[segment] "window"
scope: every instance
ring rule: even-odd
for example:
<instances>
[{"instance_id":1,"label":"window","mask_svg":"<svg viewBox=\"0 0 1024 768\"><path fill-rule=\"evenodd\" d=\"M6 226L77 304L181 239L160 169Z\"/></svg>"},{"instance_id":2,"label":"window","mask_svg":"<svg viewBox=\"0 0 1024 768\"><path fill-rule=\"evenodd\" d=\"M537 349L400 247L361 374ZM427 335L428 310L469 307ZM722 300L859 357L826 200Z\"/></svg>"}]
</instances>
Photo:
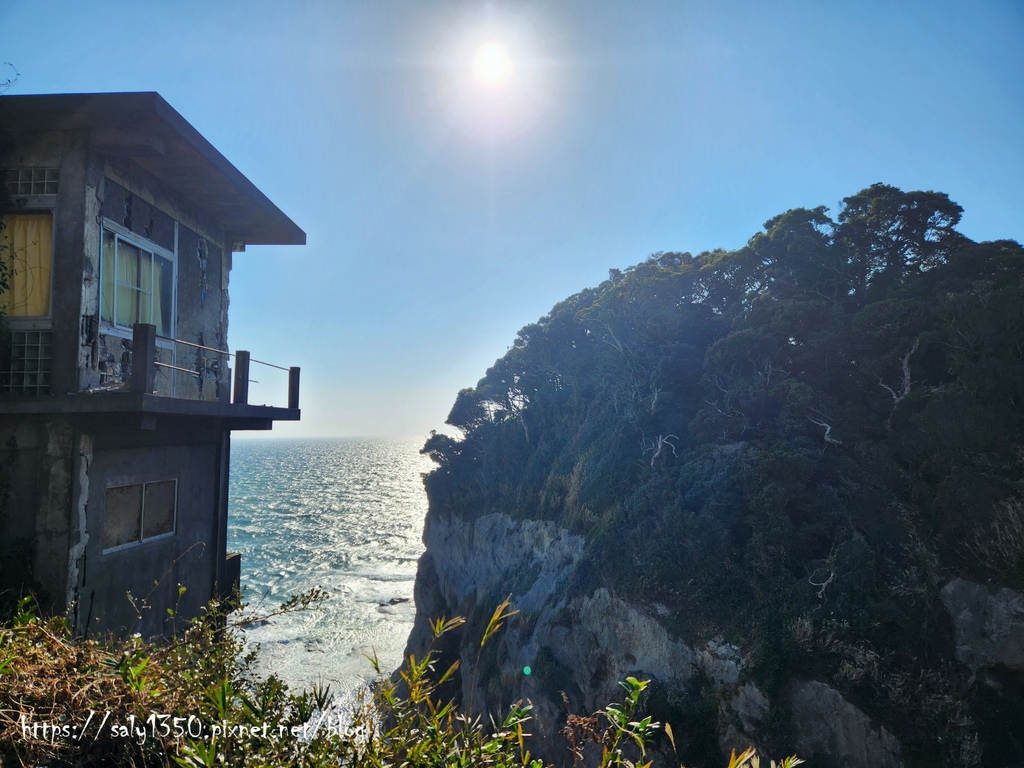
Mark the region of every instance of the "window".
<instances>
[{"instance_id":1,"label":"window","mask_svg":"<svg viewBox=\"0 0 1024 768\"><path fill-rule=\"evenodd\" d=\"M158 335L173 338L175 266L173 254L139 237L116 230L108 224L103 231L101 271L101 320L114 326L129 329L136 323L154 324Z\"/></svg>"},{"instance_id":2,"label":"window","mask_svg":"<svg viewBox=\"0 0 1024 768\"><path fill-rule=\"evenodd\" d=\"M105 492L103 534L103 552L171 535L175 530L177 480L159 481L107 487Z\"/></svg>"},{"instance_id":3,"label":"window","mask_svg":"<svg viewBox=\"0 0 1024 768\"><path fill-rule=\"evenodd\" d=\"M50 312L52 250L52 214L47 212L9 214L3 217L3 228L0 232L0 260L3 268L0 276L7 277L8 289L0 294L0 305L8 317L47 317Z\"/></svg>"},{"instance_id":4,"label":"window","mask_svg":"<svg viewBox=\"0 0 1024 768\"><path fill-rule=\"evenodd\" d=\"M49 394L52 356L52 331L36 330L20 331L16 330L11 332L11 345L8 350L0 351L0 392L36 395Z\"/></svg>"},{"instance_id":5,"label":"window","mask_svg":"<svg viewBox=\"0 0 1024 768\"><path fill-rule=\"evenodd\" d=\"M28 196L51 195L57 194L59 174L59 169L55 167L48 168L30 168L10 169L6 171L5 184L10 196Z\"/></svg>"}]
</instances>

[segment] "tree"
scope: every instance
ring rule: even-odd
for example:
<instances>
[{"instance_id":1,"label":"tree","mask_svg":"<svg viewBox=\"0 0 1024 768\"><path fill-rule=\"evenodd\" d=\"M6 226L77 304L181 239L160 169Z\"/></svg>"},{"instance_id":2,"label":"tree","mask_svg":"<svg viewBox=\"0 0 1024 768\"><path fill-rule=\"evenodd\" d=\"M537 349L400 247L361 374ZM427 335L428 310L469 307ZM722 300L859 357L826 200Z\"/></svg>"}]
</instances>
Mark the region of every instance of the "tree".
<instances>
[{"instance_id":1,"label":"tree","mask_svg":"<svg viewBox=\"0 0 1024 768\"><path fill-rule=\"evenodd\" d=\"M853 279L852 291L864 299L870 290L870 298L878 298L894 288L905 284L907 280L945 262L953 249L963 243L963 237L954 230L964 210L943 193L915 191L905 192L888 185L878 183L844 200L844 206L839 215L838 239L845 244Z\"/></svg>"}]
</instances>

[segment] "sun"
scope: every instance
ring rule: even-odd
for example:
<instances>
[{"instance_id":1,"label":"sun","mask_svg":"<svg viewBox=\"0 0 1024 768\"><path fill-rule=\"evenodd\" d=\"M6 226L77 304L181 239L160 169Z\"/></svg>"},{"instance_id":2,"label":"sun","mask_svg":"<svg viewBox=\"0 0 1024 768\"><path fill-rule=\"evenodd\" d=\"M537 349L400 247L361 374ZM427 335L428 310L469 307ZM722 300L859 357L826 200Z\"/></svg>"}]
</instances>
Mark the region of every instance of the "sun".
<instances>
[{"instance_id":1,"label":"sun","mask_svg":"<svg viewBox=\"0 0 1024 768\"><path fill-rule=\"evenodd\" d=\"M512 61L502 44L495 42L487 42L479 47L473 57L472 71L475 79L480 85L490 88L500 87L509 81L513 70Z\"/></svg>"}]
</instances>

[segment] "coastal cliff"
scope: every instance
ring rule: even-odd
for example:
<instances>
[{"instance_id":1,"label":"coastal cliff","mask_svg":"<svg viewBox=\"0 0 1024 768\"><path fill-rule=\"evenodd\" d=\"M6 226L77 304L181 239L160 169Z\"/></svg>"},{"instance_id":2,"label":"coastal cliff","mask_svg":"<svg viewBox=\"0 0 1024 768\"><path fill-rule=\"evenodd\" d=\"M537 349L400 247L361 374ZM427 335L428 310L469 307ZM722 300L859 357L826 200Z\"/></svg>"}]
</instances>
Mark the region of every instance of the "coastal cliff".
<instances>
[{"instance_id":1,"label":"coastal cliff","mask_svg":"<svg viewBox=\"0 0 1024 768\"><path fill-rule=\"evenodd\" d=\"M433 434L424 449L439 465L425 480L430 504L416 586L417 619L407 650L419 657L428 650L431 618L465 616L468 624L435 649L443 664L462 661L450 692L475 712L497 714L519 699L532 701L535 748L552 761L567 755L561 730L568 715L586 715L617 696L617 683L629 675L652 680L643 704L653 719L673 724L678 754L662 738L655 764L718 765L730 749L754 744L766 755L800 754L819 766L1020 766L1024 676L1024 249L1012 240L976 244L956 231L962 210L944 195L876 185L846 199L834 220L824 208L792 210L773 218L741 250L690 254L662 253L562 302L526 329L476 387L460 391L448 420L457 435ZM507 594L517 610L497 642L480 649L480 630Z\"/></svg>"}]
</instances>

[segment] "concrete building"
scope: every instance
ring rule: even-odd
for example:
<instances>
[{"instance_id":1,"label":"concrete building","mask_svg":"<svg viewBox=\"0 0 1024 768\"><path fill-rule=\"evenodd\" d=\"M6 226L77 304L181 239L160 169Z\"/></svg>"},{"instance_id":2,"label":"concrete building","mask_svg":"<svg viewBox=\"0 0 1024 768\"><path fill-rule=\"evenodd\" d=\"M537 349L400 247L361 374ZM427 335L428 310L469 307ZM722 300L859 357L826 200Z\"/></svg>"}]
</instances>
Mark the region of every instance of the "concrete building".
<instances>
[{"instance_id":1,"label":"concrete building","mask_svg":"<svg viewBox=\"0 0 1024 768\"><path fill-rule=\"evenodd\" d=\"M0 269L7 266L7 287L0 294L10 335L0 339L0 594L3 603L31 589L47 612L66 613L77 632L166 634L174 630L167 609L174 609L178 624L238 582L238 558L225 552L231 430L269 430L276 420L298 420L298 368L288 371L287 402L274 407L248 403L249 353L228 354L228 285L233 256L253 244L305 244L305 234L156 93L0 96L5 201L0 246Z\"/></svg>"}]
</instances>

